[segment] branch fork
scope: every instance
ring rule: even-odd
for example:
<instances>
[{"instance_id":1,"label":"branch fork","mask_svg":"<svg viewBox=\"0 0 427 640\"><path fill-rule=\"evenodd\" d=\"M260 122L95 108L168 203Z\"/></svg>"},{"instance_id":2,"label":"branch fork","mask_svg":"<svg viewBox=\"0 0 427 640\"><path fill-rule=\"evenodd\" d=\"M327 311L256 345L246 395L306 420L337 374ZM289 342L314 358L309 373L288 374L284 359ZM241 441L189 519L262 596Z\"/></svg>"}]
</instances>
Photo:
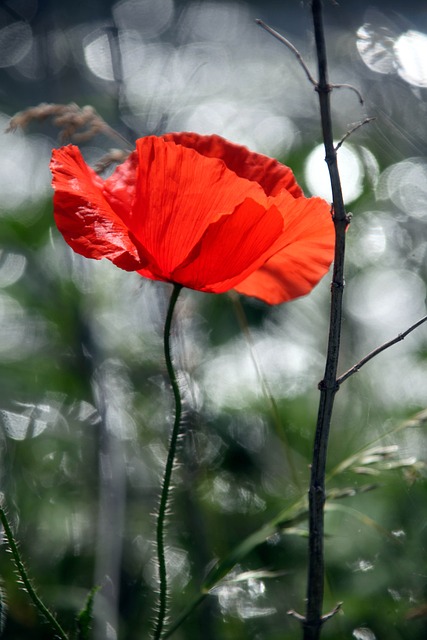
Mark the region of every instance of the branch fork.
<instances>
[{"instance_id":1,"label":"branch fork","mask_svg":"<svg viewBox=\"0 0 427 640\"><path fill-rule=\"evenodd\" d=\"M255 22L271 35L274 37L287 47L296 57L299 63L303 69L309 81L314 87L315 91L320 91L328 93L334 89L345 88L355 92L362 106L364 103L363 97L358 89L352 85L346 83L334 84L330 84L328 83L319 90L319 82L317 82L311 73L307 64L299 51L288 39L268 25L260 19L256 19Z\"/></svg>"},{"instance_id":2,"label":"branch fork","mask_svg":"<svg viewBox=\"0 0 427 640\"><path fill-rule=\"evenodd\" d=\"M359 91L349 84L335 85L329 83L327 58L322 9L322 0L312 0L311 4L318 68L318 82L314 79L307 65L296 47L280 34L260 20L256 21L259 25L293 52L319 97L319 105L326 163L328 167L333 197L333 221L335 226L336 242L331 294L329 336L324 378L319 384L320 399L315 433L309 495L309 533L306 614L302 615L292 610L287 613L302 623L303 640L319 640L322 626L340 610L342 603L338 603L330 613L322 615L325 567L324 552L324 521L326 465L329 433L335 397L342 383L377 354L399 341L421 324L427 320L427 316L416 323L405 332L374 350L340 377L337 377L342 321L342 302L345 283L344 270L346 231L352 216L346 213L343 198L337 159L337 151L351 134L373 118L367 118L350 129L337 145L334 144L330 100L330 94L333 88L347 88L353 90L363 105L363 99Z\"/></svg>"},{"instance_id":3,"label":"branch fork","mask_svg":"<svg viewBox=\"0 0 427 640\"><path fill-rule=\"evenodd\" d=\"M321 622L322 624L326 622L337 614L342 608L343 602L339 602L330 612L322 616L321 617ZM299 623L305 624L307 621L305 616L300 614L294 610L289 610L286 614L301 622Z\"/></svg>"}]
</instances>

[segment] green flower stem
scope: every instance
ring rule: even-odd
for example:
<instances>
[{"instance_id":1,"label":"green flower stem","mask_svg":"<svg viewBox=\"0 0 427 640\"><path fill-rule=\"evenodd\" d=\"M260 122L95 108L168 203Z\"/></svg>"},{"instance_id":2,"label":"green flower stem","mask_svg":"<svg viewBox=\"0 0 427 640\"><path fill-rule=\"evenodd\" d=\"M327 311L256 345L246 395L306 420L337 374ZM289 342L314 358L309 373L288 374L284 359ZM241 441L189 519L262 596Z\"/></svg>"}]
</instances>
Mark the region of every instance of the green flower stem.
<instances>
[{"instance_id":1,"label":"green flower stem","mask_svg":"<svg viewBox=\"0 0 427 640\"><path fill-rule=\"evenodd\" d=\"M29 578L19 552L17 543L14 537L12 530L5 513L4 509L0 507L0 519L3 526L5 536L12 554L15 565L20 578L30 598L37 609L50 625L61 640L68 640L68 636L62 628L54 616L44 604L37 594Z\"/></svg>"},{"instance_id":2,"label":"green flower stem","mask_svg":"<svg viewBox=\"0 0 427 640\"><path fill-rule=\"evenodd\" d=\"M175 283L170 300L164 328L164 350L167 370L172 388L175 402L175 419L170 439L167 460L163 478L157 522L156 540L157 544L157 555L159 575L159 597L157 618L153 635L153 640L161 640L167 612L168 592L167 575L165 551L165 537L164 530L171 485L171 480L180 428L182 409L182 402L178 383L172 361L170 344L172 319L176 303L182 286Z\"/></svg>"}]
</instances>

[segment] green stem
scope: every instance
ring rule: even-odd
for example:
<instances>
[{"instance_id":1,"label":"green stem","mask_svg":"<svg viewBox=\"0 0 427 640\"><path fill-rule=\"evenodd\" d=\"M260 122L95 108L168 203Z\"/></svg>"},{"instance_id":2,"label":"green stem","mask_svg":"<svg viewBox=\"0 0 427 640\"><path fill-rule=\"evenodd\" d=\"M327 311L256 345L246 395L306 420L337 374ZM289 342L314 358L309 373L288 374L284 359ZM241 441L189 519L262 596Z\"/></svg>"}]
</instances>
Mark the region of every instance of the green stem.
<instances>
[{"instance_id":1,"label":"green stem","mask_svg":"<svg viewBox=\"0 0 427 640\"><path fill-rule=\"evenodd\" d=\"M30 598L37 609L55 631L58 636L62 640L68 640L68 636L62 628L54 616L39 598L29 578L19 552L17 543L14 537L12 530L5 513L4 509L0 507L0 518L9 547L11 551L16 568L20 578Z\"/></svg>"},{"instance_id":2,"label":"green stem","mask_svg":"<svg viewBox=\"0 0 427 640\"><path fill-rule=\"evenodd\" d=\"M165 522L171 486L171 480L180 428L182 409L182 402L178 383L172 361L170 344L172 319L176 303L182 286L175 283L170 300L164 328L164 350L167 370L172 388L175 402L175 419L170 439L167 460L163 478L157 522L156 540L157 544L157 555L159 575L159 597L157 618L153 635L153 640L161 640L167 612L168 592L167 575L165 551Z\"/></svg>"}]
</instances>

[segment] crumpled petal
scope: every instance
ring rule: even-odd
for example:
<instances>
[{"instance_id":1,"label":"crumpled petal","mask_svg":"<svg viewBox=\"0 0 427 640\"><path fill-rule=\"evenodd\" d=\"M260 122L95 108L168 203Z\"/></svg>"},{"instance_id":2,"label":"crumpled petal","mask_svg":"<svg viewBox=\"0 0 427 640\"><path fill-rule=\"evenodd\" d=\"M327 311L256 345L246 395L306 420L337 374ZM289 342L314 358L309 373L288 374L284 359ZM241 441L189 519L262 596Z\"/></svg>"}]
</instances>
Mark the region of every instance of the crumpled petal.
<instances>
[{"instance_id":1,"label":"crumpled petal","mask_svg":"<svg viewBox=\"0 0 427 640\"><path fill-rule=\"evenodd\" d=\"M302 196L303 192L297 183L293 173L290 168L267 156L250 151L246 147L234 144L217 135L202 136L194 133L185 132L183 133L172 133L162 136L164 140L172 140L178 144L194 149L204 156L222 159L228 168L233 171L239 176L260 184L268 196L275 195L284 189L296 198Z\"/></svg>"},{"instance_id":2,"label":"crumpled petal","mask_svg":"<svg viewBox=\"0 0 427 640\"><path fill-rule=\"evenodd\" d=\"M236 208L232 215L223 216L209 226L184 263L172 272L172 280L197 290L221 293L230 289L248 273L258 268L271 254L274 243L283 233L283 219L280 212L273 206L268 210L251 199L247 199ZM239 242L235 243L238 236Z\"/></svg>"},{"instance_id":3,"label":"crumpled petal","mask_svg":"<svg viewBox=\"0 0 427 640\"><path fill-rule=\"evenodd\" d=\"M138 155L134 150L122 164L118 165L109 178L107 178L103 184L103 193L112 208L126 225L129 227L130 223L132 207L135 197L136 186L138 167Z\"/></svg>"},{"instance_id":4,"label":"crumpled petal","mask_svg":"<svg viewBox=\"0 0 427 640\"><path fill-rule=\"evenodd\" d=\"M122 269L130 271L140 268L144 265L134 244L130 239L127 227L114 211L103 194L103 181L85 163L78 148L72 144L53 151L51 170L53 174L54 200L54 216L58 228L74 251L86 257L96 259L107 258Z\"/></svg>"},{"instance_id":5,"label":"crumpled petal","mask_svg":"<svg viewBox=\"0 0 427 640\"><path fill-rule=\"evenodd\" d=\"M231 215L237 206L249 197L262 204L267 204L267 199L261 187L256 183L239 177L227 168L221 160L204 157L192 149L150 135L137 141L139 168L135 201L132 210L129 225L132 232L146 250L155 257L161 271L159 275L172 278L172 273L187 257L201 238L210 224L225 215ZM234 241L238 244L240 239L235 235Z\"/></svg>"},{"instance_id":6,"label":"crumpled petal","mask_svg":"<svg viewBox=\"0 0 427 640\"><path fill-rule=\"evenodd\" d=\"M328 271L333 257L335 242L335 234L329 205L320 198L303 198L294 199L293 206L288 208L284 217L284 229L282 237L287 239L285 245L272 256L258 269L234 287L239 293L258 298L270 304L278 304L307 294Z\"/></svg>"}]
</instances>

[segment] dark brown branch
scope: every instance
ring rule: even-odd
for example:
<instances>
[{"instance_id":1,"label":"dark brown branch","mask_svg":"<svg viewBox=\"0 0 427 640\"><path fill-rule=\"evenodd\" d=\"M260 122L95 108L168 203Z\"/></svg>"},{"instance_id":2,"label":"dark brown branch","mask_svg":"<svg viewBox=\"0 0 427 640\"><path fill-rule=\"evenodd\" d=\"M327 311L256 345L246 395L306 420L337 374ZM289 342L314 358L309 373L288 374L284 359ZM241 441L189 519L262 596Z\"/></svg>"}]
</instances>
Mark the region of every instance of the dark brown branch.
<instances>
[{"instance_id":1,"label":"dark brown branch","mask_svg":"<svg viewBox=\"0 0 427 640\"><path fill-rule=\"evenodd\" d=\"M387 342L373 350L337 379L337 385L340 386L343 382L356 373L368 362L382 352L401 341L405 340L405 337L421 325L427 321L427 316L425 316L415 323L405 331L399 334L393 339Z\"/></svg>"},{"instance_id":2,"label":"dark brown branch","mask_svg":"<svg viewBox=\"0 0 427 640\"><path fill-rule=\"evenodd\" d=\"M344 283L345 233L349 220L345 210L337 162L337 150L334 146L330 102L330 94L334 86L329 83L321 0L312 0L311 7L312 11L318 66L318 83L312 76L300 53L289 41L260 20L255 21L293 52L303 69L310 83L314 85L319 97L322 132L325 150L325 160L328 166L333 198L333 217L336 237L331 300L329 337L324 377L319 386L320 398L314 443L309 494L309 550L307 584L307 603L305 617L292 610L288 613L302 623L304 640L319 640L322 626L339 608L334 609L332 613L322 616L324 589L324 519L326 463L329 433L335 396L339 388L337 381L337 371L341 332ZM344 87L355 90L361 102L363 102L360 92L350 85L336 85L337 88Z\"/></svg>"},{"instance_id":3,"label":"dark brown branch","mask_svg":"<svg viewBox=\"0 0 427 640\"><path fill-rule=\"evenodd\" d=\"M342 301L344 286L345 231L348 221L344 205L338 168L336 150L334 146L330 102L331 85L329 83L321 0L312 0L312 11L318 66L318 74L319 80L316 88L318 93L326 161L329 171L333 197L334 220L336 240L331 299L329 339L324 377L320 386L320 398L314 445L309 494L309 551L307 585L307 600L306 613L303 625L304 640L319 640L324 619L322 615L324 588L324 526L325 476L328 442L331 419L335 396L338 389L336 377L340 344L342 316Z\"/></svg>"}]
</instances>

